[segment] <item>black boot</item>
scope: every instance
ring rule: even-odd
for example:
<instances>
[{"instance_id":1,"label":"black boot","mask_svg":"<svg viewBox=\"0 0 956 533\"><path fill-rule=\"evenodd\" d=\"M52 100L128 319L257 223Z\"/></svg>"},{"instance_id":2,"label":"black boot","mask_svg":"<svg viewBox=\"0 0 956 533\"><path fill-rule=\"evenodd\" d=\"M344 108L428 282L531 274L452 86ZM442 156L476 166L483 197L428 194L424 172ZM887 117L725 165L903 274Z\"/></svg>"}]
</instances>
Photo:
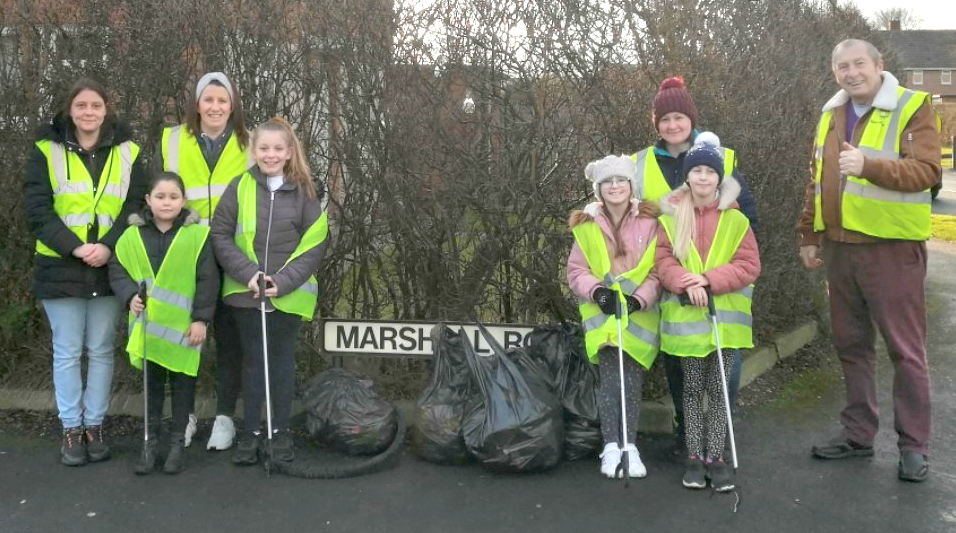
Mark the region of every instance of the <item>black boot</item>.
<instances>
[{"instance_id":1,"label":"black boot","mask_svg":"<svg viewBox=\"0 0 956 533\"><path fill-rule=\"evenodd\" d=\"M163 471L167 474L177 474L184 469L184 432L180 431L174 431L170 437L170 448L163 467Z\"/></svg>"},{"instance_id":2,"label":"black boot","mask_svg":"<svg viewBox=\"0 0 956 533\"><path fill-rule=\"evenodd\" d=\"M138 460L134 466L134 472L138 475L146 475L151 473L155 470L156 464L158 458L157 454L158 444L158 427L151 424L148 434L148 439L144 443Z\"/></svg>"}]
</instances>

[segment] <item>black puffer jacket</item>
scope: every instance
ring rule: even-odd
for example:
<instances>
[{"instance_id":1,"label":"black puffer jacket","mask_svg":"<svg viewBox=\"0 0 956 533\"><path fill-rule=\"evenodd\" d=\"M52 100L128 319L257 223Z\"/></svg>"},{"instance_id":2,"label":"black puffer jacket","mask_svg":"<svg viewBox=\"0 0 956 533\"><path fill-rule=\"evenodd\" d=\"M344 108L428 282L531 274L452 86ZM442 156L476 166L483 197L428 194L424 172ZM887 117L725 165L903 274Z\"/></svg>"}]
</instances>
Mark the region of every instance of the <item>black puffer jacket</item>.
<instances>
[{"instance_id":1,"label":"black puffer jacket","mask_svg":"<svg viewBox=\"0 0 956 533\"><path fill-rule=\"evenodd\" d=\"M40 299L72 297L89 298L111 294L106 266L93 269L71 254L73 250L84 243L63 224L53 207L53 193L46 159L40 150L34 146L26 166L25 193L25 206L28 223L34 236L63 257L56 258L35 254L34 293ZM59 114L52 122L41 127L36 140L48 140L62 144L70 151L80 156L94 180L94 186L98 188L100 175L112 147L132 139L132 131L128 124L109 119L103 124L100 140L94 150L86 151L76 142L69 118ZM133 163L128 194L121 212L113 226L100 241L112 250L116 241L125 229L128 216L141 209L148 184L148 177L139 155ZM88 242L97 242L98 229L95 225L89 232Z\"/></svg>"},{"instance_id":2,"label":"black puffer jacket","mask_svg":"<svg viewBox=\"0 0 956 533\"><path fill-rule=\"evenodd\" d=\"M156 228L150 209L145 208L141 214L134 214L129 217L129 225L140 226L142 240L153 271L158 272L167 254L169 247L178 231L181 227L199 222L200 216L195 210L184 209L173 223L173 227L165 233ZM208 237L197 262L196 283L196 291L193 298L192 321L211 322L214 316L220 285L219 269L216 263L211 241ZM138 291L138 286L114 255L109 260L109 276L112 290L127 308L130 300Z\"/></svg>"},{"instance_id":3,"label":"black puffer jacket","mask_svg":"<svg viewBox=\"0 0 956 533\"><path fill-rule=\"evenodd\" d=\"M211 234L217 259L226 274L245 285L260 269L272 277L278 288L278 295L283 296L300 287L318 268L328 240L285 265L308 228L322 215L320 198L310 199L296 185L286 182L273 195L269 190L266 179L255 165L248 170L257 183L256 233L254 240L254 249L260 264L254 263L239 250L235 243L234 235L238 213L237 191L240 179L233 180L221 198L211 223ZM259 306L259 300L253 299L251 291L226 296L225 303L234 307L255 308Z\"/></svg>"}]
</instances>

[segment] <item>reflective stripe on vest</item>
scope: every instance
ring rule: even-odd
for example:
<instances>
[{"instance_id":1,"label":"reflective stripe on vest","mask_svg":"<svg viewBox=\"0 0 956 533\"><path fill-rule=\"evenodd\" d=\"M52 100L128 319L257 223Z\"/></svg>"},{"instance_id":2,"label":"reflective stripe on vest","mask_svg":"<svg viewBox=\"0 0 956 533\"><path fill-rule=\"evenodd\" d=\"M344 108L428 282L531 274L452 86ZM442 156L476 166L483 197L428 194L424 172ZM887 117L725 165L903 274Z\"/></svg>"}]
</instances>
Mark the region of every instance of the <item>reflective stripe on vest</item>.
<instances>
[{"instance_id":1,"label":"reflective stripe on vest","mask_svg":"<svg viewBox=\"0 0 956 533\"><path fill-rule=\"evenodd\" d=\"M645 279L653 266L656 248L656 237L652 239L636 267L617 276L610 275L611 260L603 232L596 222L590 221L578 225L571 230L584 256L593 275L602 280L602 285L615 291L621 304L626 306L624 296L633 294ZM633 359L646 368L650 368L659 350L660 340L658 334L659 312L656 305L650 309L622 315L621 321L623 348ZM603 346L618 346L617 321L614 315L604 314L596 303L581 298L579 306L585 338L586 351L590 361L596 363L599 349Z\"/></svg>"},{"instance_id":2,"label":"reflective stripe on vest","mask_svg":"<svg viewBox=\"0 0 956 533\"><path fill-rule=\"evenodd\" d=\"M231 134L213 170L210 172L198 141L184 125L164 128L161 142L164 170L177 173L183 179L186 189L187 206L197 211L200 215L202 224L208 226L222 195L232 180L244 173L248 167L248 156L241 146L235 131Z\"/></svg>"},{"instance_id":3,"label":"reflective stripe on vest","mask_svg":"<svg viewBox=\"0 0 956 533\"><path fill-rule=\"evenodd\" d=\"M672 190L668 184L658 163L654 151L654 146L650 146L632 155L631 159L636 163L637 168L636 181L642 189L638 197L646 200L657 202ZM720 147L721 155L724 162L724 176L732 175L735 164L735 151L724 147Z\"/></svg>"},{"instance_id":4,"label":"reflective stripe on vest","mask_svg":"<svg viewBox=\"0 0 956 533\"><path fill-rule=\"evenodd\" d=\"M235 245L254 263L259 264L254 248L256 229L257 186L254 178L249 173L243 173L237 191L238 210L235 234ZM307 281L293 291L283 296L270 298L272 305L277 309L287 313L299 315L305 322L313 319L317 301L318 283L314 275L310 275ZM296 248L287 260L285 265L324 242L328 234L328 216L324 213L306 230ZM225 274L222 289L222 296L250 291L247 286Z\"/></svg>"},{"instance_id":5,"label":"reflective stripe on vest","mask_svg":"<svg viewBox=\"0 0 956 533\"><path fill-rule=\"evenodd\" d=\"M894 191L880 187L862 177L846 175L840 203L842 225L846 229L880 238L914 240L927 240L931 233L931 194L929 189L917 192ZM927 99L929 94L899 87L897 109L889 111L874 108L864 128L858 147L866 158L898 160L901 156L902 133L911 118ZM818 125L814 149L815 169L814 230L820 232L826 229L822 212L822 193L823 151L827 135L832 125L833 110L829 110L822 115Z\"/></svg>"},{"instance_id":6,"label":"reflective stripe on vest","mask_svg":"<svg viewBox=\"0 0 956 533\"><path fill-rule=\"evenodd\" d=\"M200 254L209 234L209 228L194 224L179 228L158 271L155 276L138 226L129 226L118 240L115 250L117 260L136 283L146 281L148 297L145 311L139 317L129 312L129 338L127 346L131 364L141 370L145 344L145 357L165 368L196 377L199 367L201 346L189 346L188 332L192 322L193 301L196 289L196 273Z\"/></svg>"},{"instance_id":7,"label":"reflective stripe on vest","mask_svg":"<svg viewBox=\"0 0 956 533\"><path fill-rule=\"evenodd\" d=\"M82 160L76 153L66 150L63 144L42 139L35 144L46 158L49 177L53 194L53 208L64 225L84 243L89 242L88 232L95 219L98 226L96 240L101 239L110 229L121 211L129 190L132 165L139 152L139 146L129 140L111 148L98 182L99 186L94 195L93 180ZM38 239L35 244L36 253L52 257L62 257Z\"/></svg>"},{"instance_id":8,"label":"reflective stripe on vest","mask_svg":"<svg viewBox=\"0 0 956 533\"><path fill-rule=\"evenodd\" d=\"M661 351L678 356L704 357L716 350L711 325L711 320L707 309L691 305L681 306L677 295L665 291L661 301ZM680 263L692 273L700 274L730 262L749 229L749 220L735 208L721 212L717 228L705 263L691 241L688 258ZM713 296L722 348L753 348L751 307L754 287L750 285L738 291ZM674 216L662 215L659 220L670 240L674 242Z\"/></svg>"}]
</instances>

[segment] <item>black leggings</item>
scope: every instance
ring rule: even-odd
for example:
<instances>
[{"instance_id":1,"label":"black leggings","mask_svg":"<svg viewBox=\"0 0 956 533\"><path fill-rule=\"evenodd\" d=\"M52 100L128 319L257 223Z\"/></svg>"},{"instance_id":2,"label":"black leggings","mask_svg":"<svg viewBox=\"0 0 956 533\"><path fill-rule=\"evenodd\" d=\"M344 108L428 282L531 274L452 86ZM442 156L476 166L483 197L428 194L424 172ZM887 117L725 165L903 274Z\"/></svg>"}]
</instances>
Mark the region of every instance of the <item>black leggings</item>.
<instances>
[{"instance_id":1,"label":"black leggings","mask_svg":"<svg viewBox=\"0 0 956 533\"><path fill-rule=\"evenodd\" d=\"M214 326L212 334L215 340L216 350L216 397L217 401L216 414L220 415L235 416L236 405L241 387L242 371L242 349L240 341L239 329L234 316L234 308L224 304L221 299L217 303L213 324Z\"/></svg>"},{"instance_id":2,"label":"black leggings","mask_svg":"<svg viewBox=\"0 0 956 533\"><path fill-rule=\"evenodd\" d=\"M597 397L603 444L616 443L621 447L621 401L618 347L606 346L598 351L600 382ZM641 403L644 368L625 352L623 357L625 381L625 401L627 413L628 443L636 444Z\"/></svg>"},{"instance_id":3,"label":"black leggings","mask_svg":"<svg viewBox=\"0 0 956 533\"><path fill-rule=\"evenodd\" d=\"M171 389L172 421L170 428L171 434L180 436L184 434L188 419L188 415L193 412L196 377L170 370L151 361L147 361L144 369L147 373L147 407L149 415L149 424L154 430L159 427L162 417L163 404L165 399L165 385L168 380Z\"/></svg>"},{"instance_id":4,"label":"black leggings","mask_svg":"<svg viewBox=\"0 0 956 533\"><path fill-rule=\"evenodd\" d=\"M301 317L275 310L266 313L266 324L269 359L270 394L273 406L273 430L287 430L289 426L295 378L295 356L297 336L302 323ZM245 433L259 429L262 407L265 397L261 317L259 309L249 308L231 308L239 328L243 357L243 367L244 371L243 390Z\"/></svg>"}]
</instances>

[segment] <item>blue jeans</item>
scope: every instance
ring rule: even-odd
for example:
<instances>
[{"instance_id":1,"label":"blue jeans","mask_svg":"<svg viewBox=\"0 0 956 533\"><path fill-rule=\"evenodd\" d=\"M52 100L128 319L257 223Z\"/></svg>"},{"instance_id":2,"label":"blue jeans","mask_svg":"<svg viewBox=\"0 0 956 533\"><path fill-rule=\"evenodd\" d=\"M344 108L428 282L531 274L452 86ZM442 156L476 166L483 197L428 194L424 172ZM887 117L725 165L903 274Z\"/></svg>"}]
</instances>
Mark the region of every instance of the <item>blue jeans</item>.
<instances>
[{"instance_id":1,"label":"blue jeans","mask_svg":"<svg viewBox=\"0 0 956 533\"><path fill-rule=\"evenodd\" d=\"M60 419L65 429L102 424L109 403L114 359L113 352L114 335L121 308L119 301L113 295L91 299L75 298L44 299L42 303L51 325L53 341L53 376L56 401ZM81 373L81 356L85 347L88 360L87 376L85 390Z\"/></svg>"}]
</instances>

